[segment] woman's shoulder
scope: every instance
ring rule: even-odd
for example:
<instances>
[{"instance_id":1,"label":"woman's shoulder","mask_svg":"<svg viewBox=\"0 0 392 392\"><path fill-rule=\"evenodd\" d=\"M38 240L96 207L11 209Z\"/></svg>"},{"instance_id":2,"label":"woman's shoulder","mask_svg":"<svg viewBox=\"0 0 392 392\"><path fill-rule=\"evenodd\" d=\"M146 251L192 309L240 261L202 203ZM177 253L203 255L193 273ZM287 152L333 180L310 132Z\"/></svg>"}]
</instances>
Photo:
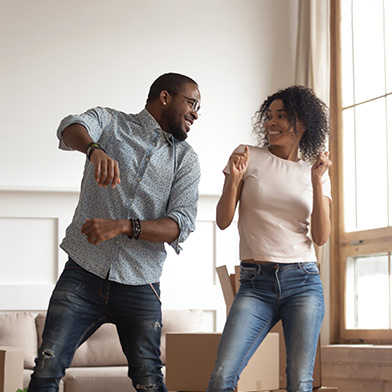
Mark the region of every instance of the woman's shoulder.
<instances>
[{"instance_id":1,"label":"woman's shoulder","mask_svg":"<svg viewBox=\"0 0 392 392\"><path fill-rule=\"evenodd\" d=\"M237 146L233 152L239 153L244 151L246 146L248 147L251 154L264 154L268 152L268 150L266 147L262 146L256 146L248 144L239 144L241 145Z\"/></svg>"},{"instance_id":2,"label":"woman's shoulder","mask_svg":"<svg viewBox=\"0 0 392 392\"><path fill-rule=\"evenodd\" d=\"M258 161L262 159L265 159L269 154L268 148L264 146L258 146L248 145L249 149L249 158L253 161L257 160Z\"/></svg>"}]
</instances>

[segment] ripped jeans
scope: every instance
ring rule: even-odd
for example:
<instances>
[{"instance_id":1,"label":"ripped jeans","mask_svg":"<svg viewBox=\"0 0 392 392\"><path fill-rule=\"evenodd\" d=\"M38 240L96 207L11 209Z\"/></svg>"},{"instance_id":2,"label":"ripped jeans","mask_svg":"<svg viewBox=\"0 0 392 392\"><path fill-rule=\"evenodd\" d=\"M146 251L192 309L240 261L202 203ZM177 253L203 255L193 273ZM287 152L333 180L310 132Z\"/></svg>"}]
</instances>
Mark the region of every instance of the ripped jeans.
<instances>
[{"instance_id":1,"label":"ripped jeans","mask_svg":"<svg viewBox=\"0 0 392 392\"><path fill-rule=\"evenodd\" d=\"M30 392L53 392L58 391L61 378L65 375L65 369L70 366L76 349L85 341L104 323L112 323L116 325L122 348L127 358L129 367L128 375L137 391L166 392L166 388L163 382L162 367L160 356L160 341L162 324L161 315L161 304L157 297L160 293L159 283L154 284L155 293L150 285L133 286L121 284L97 277L79 266L73 260L69 259L62 274L59 279L54 290L49 304L42 341L28 390Z\"/></svg>"},{"instance_id":2,"label":"ripped jeans","mask_svg":"<svg viewBox=\"0 0 392 392\"><path fill-rule=\"evenodd\" d=\"M324 314L324 301L323 290L317 266L315 262L275 264L277 263L259 264L241 262L241 285L233 303L220 341L215 368L209 383L208 392L226 392L234 390L241 373L256 350L270 330L278 321L282 320L286 348L287 376L287 392L312 392L313 370L319 334Z\"/></svg>"}]
</instances>

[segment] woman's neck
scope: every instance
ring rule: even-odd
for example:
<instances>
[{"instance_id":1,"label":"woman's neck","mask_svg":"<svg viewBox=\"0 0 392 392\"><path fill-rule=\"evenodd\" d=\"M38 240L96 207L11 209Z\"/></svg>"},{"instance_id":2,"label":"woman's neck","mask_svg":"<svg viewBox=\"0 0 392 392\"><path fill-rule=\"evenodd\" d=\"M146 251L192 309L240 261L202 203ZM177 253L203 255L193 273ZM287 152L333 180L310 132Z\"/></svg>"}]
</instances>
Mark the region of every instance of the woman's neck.
<instances>
[{"instance_id":1,"label":"woman's neck","mask_svg":"<svg viewBox=\"0 0 392 392\"><path fill-rule=\"evenodd\" d=\"M282 159L283 159L296 162L300 160L298 156L298 146L294 147L278 146L274 145L268 147L270 152L274 155Z\"/></svg>"}]
</instances>

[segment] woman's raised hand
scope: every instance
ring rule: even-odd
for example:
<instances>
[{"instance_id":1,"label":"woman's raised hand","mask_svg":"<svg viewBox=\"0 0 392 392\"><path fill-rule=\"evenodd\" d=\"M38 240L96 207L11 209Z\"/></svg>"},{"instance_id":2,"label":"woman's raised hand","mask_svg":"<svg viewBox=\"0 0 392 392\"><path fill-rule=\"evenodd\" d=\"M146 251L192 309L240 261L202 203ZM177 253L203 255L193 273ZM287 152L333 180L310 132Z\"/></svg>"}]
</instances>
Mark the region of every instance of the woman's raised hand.
<instances>
[{"instance_id":1,"label":"woman's raised hand","mask_svg":"<svg viewBox=\"0 0 392 392\"><path fill-rule=\"evenodd\" d=\"M244 152L240 153L234 153L231 155L229 160L230 164L230 174L235 176L239 176L241 179L247 168L249 160L249 147L245 146Z\"/></svg>"}]
</instances>

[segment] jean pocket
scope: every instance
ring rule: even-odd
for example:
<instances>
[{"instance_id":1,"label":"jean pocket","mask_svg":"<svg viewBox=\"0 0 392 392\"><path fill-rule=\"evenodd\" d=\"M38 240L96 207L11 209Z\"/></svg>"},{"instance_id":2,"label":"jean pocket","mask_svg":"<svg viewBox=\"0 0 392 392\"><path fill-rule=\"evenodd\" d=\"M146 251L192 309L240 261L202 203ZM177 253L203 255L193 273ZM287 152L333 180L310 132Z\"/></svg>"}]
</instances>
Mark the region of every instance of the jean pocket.
<instances>
[{"instance_id":1,"label":"jean pocket","mask_svg":"<svg viewBox=\"0 0 392 392\"><path fill-rule=\"evenodd\" d=\"M248 281L252 281L256 278L257 272L255 267L247 267L241 266L240 275L240 282L243 283Z\"/></svg>"},{"instance_id":2,"label":"jean pocket","mask_svg":"<svg viewBox=\"0 0 392 392\"><path fill-rule=\"evenodd\" d=\"M300 263L300 267L306 274L311 275L319 275L319 269L316 262L309 262L307 263Z\"/></svg>"}]
</instances>

